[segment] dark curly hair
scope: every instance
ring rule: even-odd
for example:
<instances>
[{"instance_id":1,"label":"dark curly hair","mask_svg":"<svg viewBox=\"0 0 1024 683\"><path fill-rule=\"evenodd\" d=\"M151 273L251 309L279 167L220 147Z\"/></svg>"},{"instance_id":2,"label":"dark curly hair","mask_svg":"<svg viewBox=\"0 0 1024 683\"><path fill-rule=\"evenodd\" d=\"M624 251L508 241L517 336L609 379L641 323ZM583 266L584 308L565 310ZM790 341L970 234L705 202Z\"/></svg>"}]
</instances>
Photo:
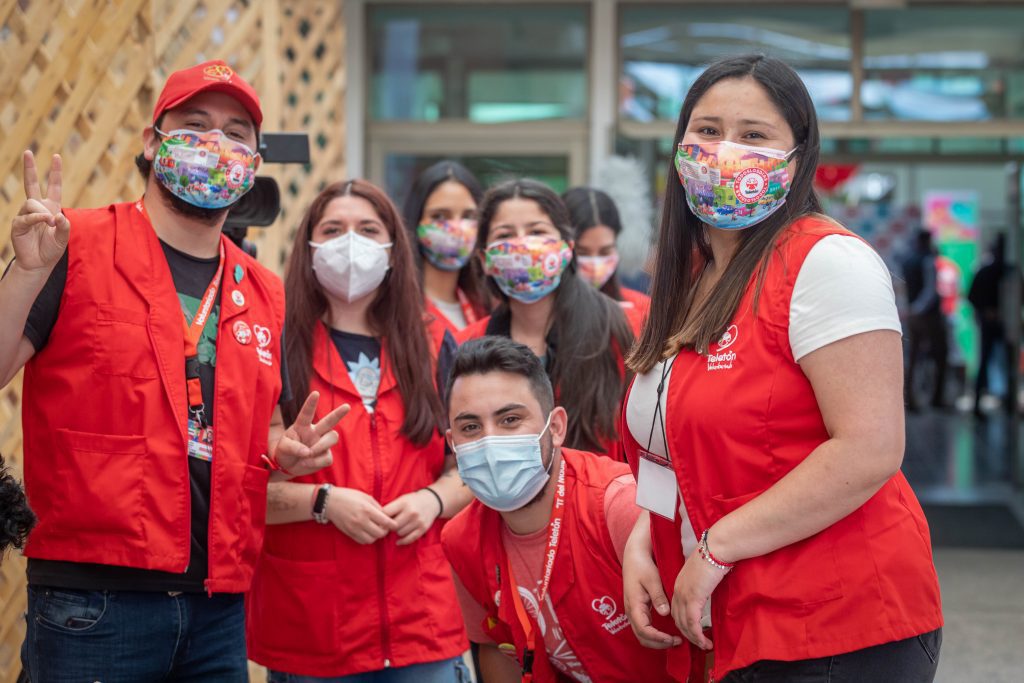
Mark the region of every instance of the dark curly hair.
<instances>
[{"instance_id":1,"label":"dark curly hair","mask_svg":"<svg viewBox=\"0 0 1024 683\"><path fill-rule=\"evenodd\" d=\"M10 546L21 550L36 521L35 515L29 507L25 493L20 482L9 473L2 456L0 456L0 558L4 555Z\"/></svg>"}]
</instances>

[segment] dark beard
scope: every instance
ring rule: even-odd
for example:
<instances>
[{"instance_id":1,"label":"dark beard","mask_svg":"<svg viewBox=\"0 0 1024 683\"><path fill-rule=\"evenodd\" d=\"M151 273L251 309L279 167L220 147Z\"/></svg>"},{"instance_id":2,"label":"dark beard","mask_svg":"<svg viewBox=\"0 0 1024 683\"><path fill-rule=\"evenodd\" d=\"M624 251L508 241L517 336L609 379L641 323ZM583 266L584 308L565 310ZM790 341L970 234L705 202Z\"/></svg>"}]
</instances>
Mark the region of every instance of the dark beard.
<instances>
[{"instance_id":1,"label":"dark beard","mask_svg":"<svg viewBox=\"0 0 1024 683\"><path fill-rule=\"evenodd\" d=\"M200 222L212 227L217 226L225 217L230 207L217 209L203 208L190 204L167 189L159 179L153 178L163 197L174 212L186 218Z\"/></svg>"}]
</instances>

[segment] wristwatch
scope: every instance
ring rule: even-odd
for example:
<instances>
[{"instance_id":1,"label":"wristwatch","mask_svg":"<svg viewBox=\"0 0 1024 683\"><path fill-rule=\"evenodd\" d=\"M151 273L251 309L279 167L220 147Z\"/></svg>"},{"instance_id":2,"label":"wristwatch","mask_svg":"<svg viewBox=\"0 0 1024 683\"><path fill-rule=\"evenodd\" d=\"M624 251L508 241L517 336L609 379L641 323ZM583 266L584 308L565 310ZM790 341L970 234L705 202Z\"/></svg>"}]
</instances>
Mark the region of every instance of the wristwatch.
<instances>
[{"instance_id":1,"label":"wristwatch","mask_svg":"<svg viewBox=\"0 0 1024 683\"><path fill-rule=\"evenodd\" d=\"M312 515L314 520L320 524L327 524L329 520L326 514L327 503L330 490L333 486L328 483L324 483L317 488L312 509Z\"/></svg>"}]
</instances>

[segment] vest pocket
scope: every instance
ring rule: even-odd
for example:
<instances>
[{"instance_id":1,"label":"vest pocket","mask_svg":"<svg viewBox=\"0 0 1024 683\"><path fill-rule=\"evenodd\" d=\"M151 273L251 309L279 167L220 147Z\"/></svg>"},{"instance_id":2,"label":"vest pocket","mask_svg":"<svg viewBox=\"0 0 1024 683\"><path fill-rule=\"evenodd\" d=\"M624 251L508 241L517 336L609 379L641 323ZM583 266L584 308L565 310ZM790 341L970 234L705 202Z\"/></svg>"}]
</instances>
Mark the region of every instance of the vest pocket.
<instances>
[{"instance_id":1,"label":"vest pocket","mask_svg":"<svg viewBox=\"0 0 1024 683\"><path fill-rule=\"evenodd\" d=\"M436 532L432 529L413 546L417 549L415 565L418 569L418 576L410 578L418 584L420 599L404 605L407 614L403 616L414 630L424 629L419 624L429 624L429 630L438 646L448 647L452 638L457 638L464 630L450 566L439 541L433 536Z\"/></svg>"},{"instance_id":2,"label":"vest pocket","mask_svg":"<svg viewBox=\"0 0 1024 683\"><path fill-rule=\"evenodd\" d=\"M108 435L57 429L56 440L60 453L55 470L48 484L50 500L55 502L46 515L54 533L121 538L142 540L143 498L144 494L143 475L147 453L145 437L133 435Z\"/></svg>"},{"instance_id":3,"label":"vest pocket","mask_svg":"<svg viewBox=\"0 0 1024 683\"><path fill-rule=\"evenodd\" d=\"M766 555L741 561L728 577L730 600L726 610L733 618L740 618L745 611L752 607L768 605L783 606L800 606L832 601L843 597L842 585L835 556L834 544L827 530ZM758 492L731 498L712 496L712 502L719 519L762 493Z\"/></svg>"},{"instance_id":4,"label":"vest pocket","mask_svg":"<svg viewBox=\"0 0 1024 683\"><path fill-rule=\"evenodd\" d=\"M93 341L94 367L99 374L130 377L140 379L153 379L158 377L158 365L146 325L146 313L118 307L102 307L97 310L95 334Z\"/></svg>"},{"instance_id":5,"label":"vest pocket","mask_svg":"<svg viewBox=\"0 0 1024 683\"><path fill-rule=\"evenodd\" d=\"M242 517L249 522L239 530L242 546L240 565L244 567L252 567L258 559L260 549L262 545L263 534L266 518L269 473L265 468L246 465L242 482L242 487L249 509L249 514ZM258 529L262 532L258 534L250 533L249 529Z\"/></svg>"},{"instance_id":6,"label":"vest pocket","mask_svg":"<svg viewBox=\"0 0 1024 683\"><path fill-rule=\"evenodd\" d=\"M338 594L344 587L338 572L339 561L298 562L263 552L251 593L247 597L250 635L259 644L257 649L281 655L296 662L306 657L319 659L338 658L343 646L339 636L339 618L337 606L341 603Z\"/></svg>"}]
</instances>

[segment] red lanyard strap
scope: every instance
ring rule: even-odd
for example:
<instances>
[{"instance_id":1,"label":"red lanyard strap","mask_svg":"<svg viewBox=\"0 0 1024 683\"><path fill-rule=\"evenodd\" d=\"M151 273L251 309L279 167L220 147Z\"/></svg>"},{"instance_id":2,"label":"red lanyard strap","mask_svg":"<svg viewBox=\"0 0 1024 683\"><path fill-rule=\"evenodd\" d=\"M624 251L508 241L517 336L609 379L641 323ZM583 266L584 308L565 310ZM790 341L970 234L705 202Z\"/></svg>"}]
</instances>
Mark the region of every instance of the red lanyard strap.
<instances>
[{"instance_id":1,"label":"red lanyard strap","mask_svg":"<svg viewBox=\"0 0 1024 683\"><path fill-rule=\"evenodd\" d=\"M185 369L189 412L204 426L208 426L206 422L199 370L198 345L203 330L215 303L224 268L225 258L224 238L222 235L219 247L219 260L218 267L201 300L195 315L190 325L183 311ZM136 208L152 226L152 222L142 198L135 203Z\"/></svg>"},{"instance_id":2,"label":"red lanyard strap","mask_svg":"<svg viewBox=\"0 0 1024 683\"><path fill-rule=\"evenodd\" d=\"M199 372L198 344L216 300L224 268L225 250L222 238L219 248L219 260L218 267L202 298L190 324L183 313L185 368L189 411L201 424L206 425L203 396Z\"/></svg>"},{"instance_id":3,"label":"red lanyard strap","mask_svg":"<svg viewBox=\"0 0 1024 683\"><path fill-rule=\"evenodd\" d=\"M476 312L471 302L461 289L457 289L456 292L457 298L468 326L478 321L479 317Z\"/></svg>"},{"instance_id":4,"label":"red lanyard strap","mask_svg":"<svg viewBox=\"0 0 1024 683\"><path fill-rule=\"evenodd\" d=\"M538 611L546 598L551 578L558 545L560 541L565 509L565 463L561 460L557 483L556 492L550 517L547 549L544 556L544 572L538 596ZM523 604L515 578L511 562L510 555L506 553L507 570L509 579L511 596L517 617L526 635L527 644L522 656L522 683L532 683L532 671L535 652L536 632Z\"/></svg>"}]
</instances>

